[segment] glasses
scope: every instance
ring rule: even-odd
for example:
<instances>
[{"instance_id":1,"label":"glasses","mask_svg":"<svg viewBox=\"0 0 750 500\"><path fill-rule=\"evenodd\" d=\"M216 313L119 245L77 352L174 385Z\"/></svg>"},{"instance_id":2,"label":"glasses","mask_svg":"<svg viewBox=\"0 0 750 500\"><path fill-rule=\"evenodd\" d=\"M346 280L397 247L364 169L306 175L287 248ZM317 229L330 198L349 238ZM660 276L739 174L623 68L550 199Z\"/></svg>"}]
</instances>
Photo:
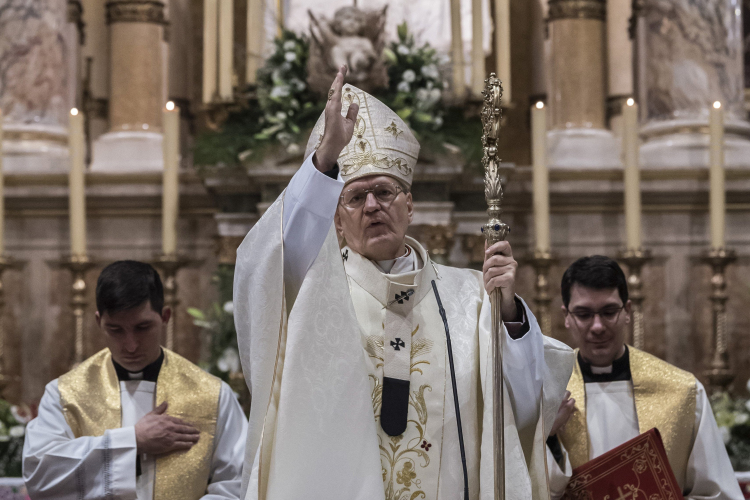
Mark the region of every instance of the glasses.
<instances>
[{"instance_id":1,"label":"glasses","mask_svg":"<svg viewBox=\"0 0 750 500\"><path fill-rule=\"evenodd\" d=\"M597 311L593 311L586 309L578 309L575 311L568 311L582 328L587 328L592 324L596 315L598 315L603 323L609 326L614 324L618 321L620 312L624 309L625 305L621 306L607 306Z\"/></svg>"},{"instance_id":2,"label":"glasses","mask_svg":"<svg viewBox=\"0 0 750 500\"><path fill-rule=\"evenodd\" d=\"M362 207L365 203L369 193L372 193L377 201L385 208L390 205L400 192L404 191L402 187L389 183L375 185L368 189L351 189L344 191L340 198L341 203L347 208L352 209L357 209Z\"/></svg>"}]
</instances>

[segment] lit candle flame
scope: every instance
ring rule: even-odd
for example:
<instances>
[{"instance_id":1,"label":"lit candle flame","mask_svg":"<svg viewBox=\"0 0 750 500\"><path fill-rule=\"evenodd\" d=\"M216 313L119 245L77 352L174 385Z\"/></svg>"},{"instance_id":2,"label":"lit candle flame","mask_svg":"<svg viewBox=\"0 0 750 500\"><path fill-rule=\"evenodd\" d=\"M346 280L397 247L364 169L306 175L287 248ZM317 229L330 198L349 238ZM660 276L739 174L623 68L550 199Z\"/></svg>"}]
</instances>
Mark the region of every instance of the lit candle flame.
<instances>
[{"instance_id":1,"label":"lit candle flame","mask_svg":"<svg viewBox=\"0 0 750 500\"><path fill-rule=\"evenodd\" d=\"M633 98L628 98L627 101L627 106L634 106L635 102Z\"/></svg>"},{"instance_id":2,"label":"lit candle flame","mask_svg":"<svg viewBox=\"0 0 750 500\"><path fill-rule=\"evenodd\" d=\"M544 103L542 101L538 101L535 106L536 106L537 109L543 109L544 107Z\"/></svg>"},{"instance_id":3,"label":"lit candle flame","mask_svg":"<svg viewBox=\"0 0 750 500\"><path fill-rule=\"evenodd\" d=\"M78 109L77 108L73 108L70 110L70 114L73 116L77 116L79 113Z\"/></svg>"},{"instance_id":4,"label":"lit candle flame","mask_svg":"<svg viewBox=\"0 0 750 500\"><path fill-rule=\"evenodd\" d=\"M175 105L173 101L170 101L166 103L166 109L170 111L174 110L175 109Z\"/></svg>"},{"instance_id":5,"label":"lit candle flame","mask_svg":"<svg viewBox=\"0 0 750 500\"><path fill-rule=\"evenodd\" d=\"M716 100L713 104L713 107L716 109L720 109L721 107L721 102L717 101Z\"/></svg>"}]
</instances>

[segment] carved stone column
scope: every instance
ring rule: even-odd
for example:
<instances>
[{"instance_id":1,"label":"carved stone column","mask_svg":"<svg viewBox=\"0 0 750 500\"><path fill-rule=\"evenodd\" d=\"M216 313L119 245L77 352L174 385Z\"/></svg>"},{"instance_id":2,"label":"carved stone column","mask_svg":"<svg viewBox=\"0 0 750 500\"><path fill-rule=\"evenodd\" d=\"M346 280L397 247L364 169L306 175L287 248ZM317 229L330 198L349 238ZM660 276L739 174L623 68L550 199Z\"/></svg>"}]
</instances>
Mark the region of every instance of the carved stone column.
<instances>
[{"instance_id":1,"label":"carved stone column","mask_svg":"<svg viewBox=\"0 0 750 500\"><path fill-rule=\"evenodd\" d=\"M69 42L66 32L68 25L67 3L61 1L51 2L33 1L29 6L17 7L0 9L0 107L3 113L4 143L4 162L3 169L7 172L36 172L63 171L67 170L67 127L69 111L72 106L70 90L69 59L74 47L68 46Z\"/></svg>"},{"instance_id":2,"label":"carved stone column","mask_svg":"<svg viewBox=\"0 0 750 500\"><path fill-rule=\"evenodd\" d=\"M110 66L109 132L103 135L94 143L92 170L115 171L136 171L161 169L163 165L162 152L161 117L166 98L163 85L164 67L162 44L165 23L164 4L156 0L109 0L106 5L106 13L110 36Z\"/></svg>"},{"instance_id":3,"label":"carved stone column","mask_svg":"<svg viewBox=\"0 0 750 500\"><path fill-rule=\"evenodd\" d=\"M550 44L550 86L549 90L550 124L549 151L550 167L567 168L621 168L620 153L613 135L605 128L606 108L605 24L606 20L606 0L550 0L548 17Z\"/></svg>"},{"instance_id":4,"label":"carved stone column","mask_svg":"<svg viewBox=\"0 0 750 500\"><path fill-rule=\"evenodd\" d=\"M736 0L697 0L689 2L664 2L657 0L636 0L634 25L635 45L637 55L636 80L638 100L641 104L641 132L644 142L640 152L644 168L705 168L709 165L708 132L709 109L713 102L720 101L725 112L725 159L727 167L746 167L750 151L750 128L744 108L743 41L741 10Z\"/></svg>"}]
</instances>

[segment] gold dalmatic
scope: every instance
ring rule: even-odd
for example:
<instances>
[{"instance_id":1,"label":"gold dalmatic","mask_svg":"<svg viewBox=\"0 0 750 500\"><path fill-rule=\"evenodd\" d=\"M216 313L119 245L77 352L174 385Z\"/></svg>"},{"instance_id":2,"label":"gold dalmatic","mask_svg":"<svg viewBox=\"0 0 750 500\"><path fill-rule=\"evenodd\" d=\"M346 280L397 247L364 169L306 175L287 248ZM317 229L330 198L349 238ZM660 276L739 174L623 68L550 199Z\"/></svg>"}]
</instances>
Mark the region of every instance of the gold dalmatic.
<instances>
[{"instance_id":1,"label":"gold dalmatic","mask_svg":"<svg viewBox=\"0 0 750 500\"><path fill-rule=\"evenodd\" d=\"M691 445L695 422L696 394L696 381L693 375L647 353L628 346L636 411L640 434L657 427L661 435L670 464L680 485L684 485L685 476ZM586 416L586 393L580 366L577 362L567 387L576 403L575 411L561 433L560 438L570 457L571 465L575 468L589 461L589 438Z\"/></svg>"},{"instance_id":2,"label":"gold dalmatic","mask_svg":"<svg viewBox=\"0 0 750 500\"><path fill-rule=\"evenodd\" d=\"M164 358L156 386L156 403L168 402L167 414L186 420L200 430L200 440L189 450L170 454L156 459L156 470L153 499L157 500L176 499L198 499L205 494L210 475L221 386L220 380L206 372L184 358L164 348ZM104 349L58 379L58 386L65 418L76 438L83 436L102 436L107 429L120 428L122 415L120 387L109 349Z\"/></svg>"}]
</instances>

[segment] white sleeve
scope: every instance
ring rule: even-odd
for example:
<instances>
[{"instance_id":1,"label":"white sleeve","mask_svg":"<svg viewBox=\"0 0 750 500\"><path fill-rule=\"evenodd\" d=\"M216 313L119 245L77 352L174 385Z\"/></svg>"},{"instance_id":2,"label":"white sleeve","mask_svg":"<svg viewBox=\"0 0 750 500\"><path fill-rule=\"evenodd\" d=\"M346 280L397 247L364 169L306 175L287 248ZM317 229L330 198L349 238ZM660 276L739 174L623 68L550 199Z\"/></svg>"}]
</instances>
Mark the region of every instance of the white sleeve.
<instances>
[{"instance_id":1,"label":"white sleeve","mask_svg":"<svg viewBox=\"0 0 750 500\"><path fill-rule=\"evenodd\" d=\"M306 274L321 249L333 220L344 183L329 177L322 173L314 166L311 154L292 178L284 193L283 218L284 267L284 278L288 296L296 297Z\"/></svg>"},{"instance_id":2,"label":"white sleeve","mask_svg":"<svg viewBox=\"0 0 750 500\"><path fill-rule=\"evenodd\" d=\"M564 493L568 483L572 475L572 468L568 454L561 442L560 447L564 457L564 470L557 462L548 446L546 446L547 462L551 500L560 500Z\"/></svg>"},{"instance_id":3,"label":"white sleeve","mask_svg":"<svg viewBox=\"0 0 750 500\"><path fill-rule=\"evenodd\" d=\"M248 423L233 391L227 384L222 382L220 397L213 458L211 468L211 476L206 495L201 500L239 500L241 493L242 472Z\"/></svg>"},{"instance_id":4,"label":"white sleeve","mask_svg":"<svg viewBox=\"0 0 750 500\"><path fill-rule=\"evenodd\" d=\"M27 425L23 455L23 476L30 497L39 500L49 499L66 500L113 498L132 500L136 499L136 465L137 447L134 427L106 430L103 436L75 438L64 416L57 384L56 379L48 384L40 403L38 416Z\"/></svg>"},{"instance_id":5,"label":"white sleeve","mask_svg":"<svg viewBox=\"0 0 750 500\"><path fill-rule=\"evenodd\" d=\"M684 490L686 500L743 500L743 495L735 476L705 390L702 384L696 380L696 419L694 428L693 445L688 461Z\"/></svg>"},{"instance_id":6,"label":"white sleeve","mask_svg":"<svg viewBox=\"0 0 750 500\"><path fill-rule=\"evenodd\" d=\"M536 321L532 320L533 316L527 305L521 300L530 329L524 336L516 340L506 333L505 349L503 361L505 376L519 434L522 440L529 438L533 441L540 412L540 407L542 396L544 356L544 339Z\"/></svg>"}]
</instances>

